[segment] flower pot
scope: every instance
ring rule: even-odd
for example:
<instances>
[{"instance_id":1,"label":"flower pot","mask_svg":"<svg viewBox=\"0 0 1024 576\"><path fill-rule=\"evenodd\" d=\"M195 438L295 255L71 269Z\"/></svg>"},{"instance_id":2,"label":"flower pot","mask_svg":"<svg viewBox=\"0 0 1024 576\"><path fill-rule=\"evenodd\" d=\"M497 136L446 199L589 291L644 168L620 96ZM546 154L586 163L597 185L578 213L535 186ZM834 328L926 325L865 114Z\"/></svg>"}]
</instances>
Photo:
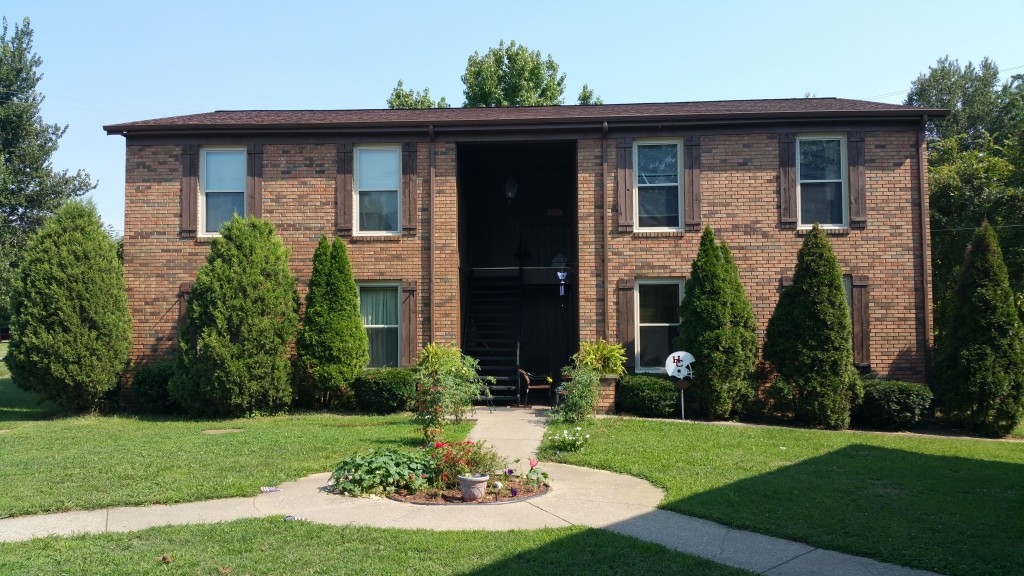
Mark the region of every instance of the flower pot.
<instances>
[{"instance_id":1,"label":"flower pot","mask_svg":"<svg viewBox=\"0 0 1024 576\"><path fill-rule=\"evenodd\" d=\"M489 475L471 476L464 476L460 475L458 477L461 494L465 502L474 502L480 500L485 496L487 486L489 479Z\"/></svg>"}]
</instances>

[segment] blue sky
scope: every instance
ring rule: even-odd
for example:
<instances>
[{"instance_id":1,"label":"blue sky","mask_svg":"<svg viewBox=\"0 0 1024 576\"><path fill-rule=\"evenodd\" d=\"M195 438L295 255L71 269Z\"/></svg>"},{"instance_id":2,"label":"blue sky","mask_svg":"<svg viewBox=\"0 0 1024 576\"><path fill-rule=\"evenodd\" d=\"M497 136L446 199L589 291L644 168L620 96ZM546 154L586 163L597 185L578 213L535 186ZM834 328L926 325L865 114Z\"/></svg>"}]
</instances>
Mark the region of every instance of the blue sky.
<instances>
[{"instance_id":1,"label":"blue sky","mask_svg":"<svg viewBox=\"0 0 1024 576\"><path fill-rule=\"evenodd\" d=\"M218 110L383 108L398 79L457 105L463 101L461 80L468 56L513 39L556 60L567 77L565 101L572 104L585 81L608 103L803 97L809 94L900 103L913 80L946 54L964 64L987 56L999 64L1003 79L1024 71L1024 43L1020 36L1024 7L1022 0L942 1L785 2L781 1L648 2L566 1L467 2L229 1L105 1L5 0L0 9L11 25L28 15L35 33L35 51L42 59L43 120L70 126L52 162L57 169L85 169L100 185L92 193L105 223L120 231L123 227L124 139L105 135L101 127L106 124Z\"/></svg>"}]
</instances>

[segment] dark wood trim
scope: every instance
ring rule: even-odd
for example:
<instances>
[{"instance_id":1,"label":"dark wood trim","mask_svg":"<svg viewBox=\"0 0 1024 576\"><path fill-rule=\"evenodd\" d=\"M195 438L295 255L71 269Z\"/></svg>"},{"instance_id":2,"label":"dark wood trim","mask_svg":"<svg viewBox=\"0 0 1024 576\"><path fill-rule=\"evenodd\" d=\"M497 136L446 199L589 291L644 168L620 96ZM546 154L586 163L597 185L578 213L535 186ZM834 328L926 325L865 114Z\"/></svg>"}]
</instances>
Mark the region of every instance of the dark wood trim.
<instances>
[{"instance_id":1,"label":"dark wood trim","mask_svg":"<svg viewBox=\"0 0 1024 576\"><path fill-rule=\"evenodd\" d=\"M353 145L349 142L336 144L336 150L337 164L335 190L335 228L338 236L351 237L353 232Z\"/></svg>"},{"instance_id":2,"label":"dark wood trim","mask_svg":"<svg viewBox=\"0 0 1024 576\"><path fill-rule=\"evenodd\" d=\"M630 279L619 279L617 283L618 303L618 341L624 347L627 359L626 366L635 370L635 341L636 337L635 330L635 300L636 294L634 281Z\"/></svg>"},{"instance_id":3,"label":"dark wood trim","mask_svg":"<svg viewBox=\"0 0 1024 576\"><path fill-rule=\"evenodd\" d=\"M185 236L195 236L198 228L198 194L199 146L195 144L187 144L182 147L182 175L180 195L180 233Z\"/></svg>"},{"instance_id":4,"label":"dark wood trim","mask_svg":"<svg viewBox=\"0 0 1024 576\"><path fill-rule=\"evenodd\" d=\"M867 212L865 178L865 151L864 132L858 131L848 132L847 139L848 165L849 220L851 228L860 229L867 228Z\"/></svg>"},{"instance_id":5,"label":"dark wood trim","mask_svg":"<svg viewBox=\"0 0 1024 576\"><path fill-rule=\"evenodd\" d=\"M617 163L616 175L617 179L617 212L618 232L623 233L633 232L634 218L633 169L633 138L624 137L617 139L616 159Z\"/></svg>"},{"instance_id":6,"label":"dark wood trim","mask_svg":"<svg viewBox=\"0 0 1024 576\"><path fill-rule=\"evenodd\" d=\"M702 222L701 215L701 193L700 184L701 162L700 136L692 135L684 138L684 147L683 164L684 168L683 195L685 231L700 231Z\"/></svg>"},{"instance_id":7,"label":"dark wood trim","mask_svg":"<svg viewBox=\"0 0 1024 576\"><path fill-rule=\"evenodd\" d=\"M854 364L861 372L869 372L871 367L870 342L870 315L869 296L870 284L868 276L854 275L851 278L851 298Z\"/></svg>"},{"instance_id":8,"label":"dark wood trim","mask_svg":"<svg viewBox=\"0 0 1024 576\"><path fill-rule=\"evenodd\" d=\"M412 142L405 142L402 146L402 155L401 159L402 171L402 233L407 236L415 236L417 228L417 189L418 185L417 170L417 144Z\"/></svg>"},{"instance_id":9,"label":"dark wood trim","mask_svg":"<svg viewBox=\"0 0 1024 576\"><path fill-rule=\"evenodd\" d=\"M417 285L416 281L403 280L401 286L401 332L402 364L407 366L415 364L417 359L416 354L418 349L417 342L417 318L416 293Z\"/></svg>"},{"instance_id":10,"label":"dark wood trim","mask_svg":"<svg viewBox=\"0 0 1024 576\"><path fill-rule=\"evenodd\" d=\"M798 220L797 205L796 161L797 147L795 133L779 133L778 143L779 149L779 199L780 223L783 228L796 228Z\"/></svg>"},{"instance_id":11,"label":"dark wood trim","mask_svg":"<svg viewBox=\"0 0 1024 576\"><path fill-rule=\"evenodd\" d=\"M193 281L187 281L181 283L179 286L177 302L178 308L178 320L179 324L185 320L187 312L187 302L193 289L194 283Z\"/></svg>"},{"instance_id":12,"label":"dark wood trim","mask_svg":"<svg viewBox=\"0 0 1024 576\"><path fill-rule=\"evenodd\" d=\"M263 175L263 144L259 143L250 143L247 147L246 204L246 209L247 215L258 217L262 217Z\"/></svg>"},{"instance_id":13,"label":"dark wood trim","mask_svg":"<svg viewBox=\"0 0 1024 576\"><path fill-rule=\"evenodd\" d=\"M919 180L918 195L918 228L916 242L917 248L915 257L920 259L921 288L918 292L921 298L922 333L919 342L919 348L923 357L925 381L930 376L932 352L931 350L933 334L931 310L929 305L931 300L930 250L928 241L929 221L929 209L927 183L927 164L925 126L929 118L925 114L921 119L916 141L918 152L918 176Z\"/></svg>"}]
</instances>

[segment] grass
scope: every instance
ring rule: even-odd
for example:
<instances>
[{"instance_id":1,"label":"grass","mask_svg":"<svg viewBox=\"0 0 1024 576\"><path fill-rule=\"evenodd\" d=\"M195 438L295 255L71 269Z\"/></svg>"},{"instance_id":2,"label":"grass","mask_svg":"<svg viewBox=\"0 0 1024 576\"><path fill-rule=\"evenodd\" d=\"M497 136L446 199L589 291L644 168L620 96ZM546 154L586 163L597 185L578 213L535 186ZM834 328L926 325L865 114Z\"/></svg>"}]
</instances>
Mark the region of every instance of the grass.
<instances>
[{"instance_id":1,"label":"grass","mask_svg":"<svg viewBox=\"0 0 1024 576\"><path fill-rule=\"evenodd\" d=\"M586 573L600 575L639 573L651 575L696 574L715 576L738 576L750 573L670 551L666 548L601 530L574 528L505 532L440 532L318 525L275 518L239 521L214 525L163 527L125 534L107 534L69 538L49 538L0 545L0 574L142 575L146 574L279 575L312 574L434 575L537 574L553 575ZM161 562L165 554L171 562Z\"/></svg>"},{"instance_id":2,"label":"grass","mask_svg":"<svg viewBox=\"0 0 1024 576\"><path fill-rule=\"evenodd\" d=\"M60 413L60 408L50 402L41 402L36 394L25 392L13 385L10 373L3 361L8 349L8 342L0 342L0 430L9 428L7 423L45 419Z\"/></svg>"},{"instance_id":3,"label":"grass","mask_svg":"<svg viewBox=\"0 0 1024 576\"><path fill-rule=\"evenodd\" d=\"M1024 573L1021 540L1024 530L1024 443L986 440L856 432L837 432L771 427L734 426L627 419L602 419L583 430L593 436L583 453L561 455L565 462L622 472L650 480L668 491L661 507L734 526L885 561L952 574L995 574Z\"/></svg>"}]
</instances>

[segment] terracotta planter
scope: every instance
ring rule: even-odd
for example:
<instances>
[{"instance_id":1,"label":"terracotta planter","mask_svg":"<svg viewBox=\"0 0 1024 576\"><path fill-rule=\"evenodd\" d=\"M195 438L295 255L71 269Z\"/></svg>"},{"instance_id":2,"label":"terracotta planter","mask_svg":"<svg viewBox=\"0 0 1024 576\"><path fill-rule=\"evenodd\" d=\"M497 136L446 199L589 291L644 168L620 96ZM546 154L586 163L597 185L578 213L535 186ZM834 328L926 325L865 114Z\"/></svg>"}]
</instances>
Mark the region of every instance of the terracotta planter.
<instances>
[{"instance_id":1,"label":"terracotta planter","mask_svg":"<svg viewBox=\"0 0 1024 576\"><path fill-rule=\"evenodd\" d=\"M473 502L481 500L485 496L487 486L489 479L489 475L477 476L464 476L460 475L458 477L461 494L465 502Z\"/></svg>"}]
</instances>

